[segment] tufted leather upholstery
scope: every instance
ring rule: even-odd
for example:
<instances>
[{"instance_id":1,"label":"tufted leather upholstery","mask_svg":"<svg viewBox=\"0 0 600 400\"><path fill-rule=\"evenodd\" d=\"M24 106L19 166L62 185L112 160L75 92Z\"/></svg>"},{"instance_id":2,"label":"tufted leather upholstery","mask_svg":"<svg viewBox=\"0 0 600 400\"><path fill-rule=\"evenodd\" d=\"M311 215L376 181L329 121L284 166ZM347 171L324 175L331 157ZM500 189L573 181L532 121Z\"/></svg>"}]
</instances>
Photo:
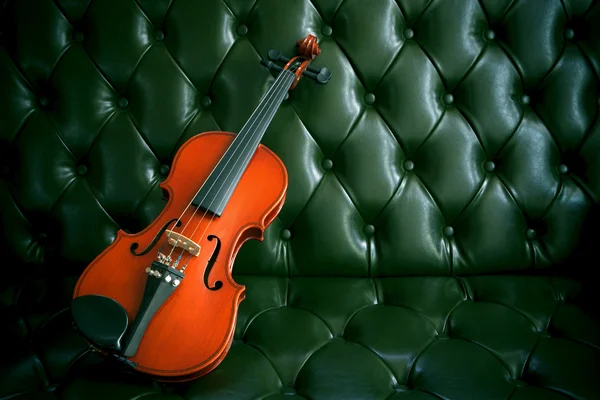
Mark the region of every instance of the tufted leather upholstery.
<instances>
[{"instance_id":1,"label":"tufted leather upholstery","mask_svg":"<svg viewBox=\"0 0 600 400\"><path fill-rule=\"evenodd\" d=\"M600 258L596 250L600 176L600 3L583 0L376 0L282 0L128 1L18 0L3 4L0 57L0 208L2 239L0 398L129 399L600 399L600 320L594 307L596 283L592 278ZM189 383L164 385L125 373L87 354L85 344L71 327L67 306L77 277L88 262L114 239L117 228L140 231L164 205L158 185L167 176L174 153L187 138L207 130L238 131L273 78L258 62L271 47L291 55L295 41L309 33L318 35L322 52L313 64L330 68L334 78L323 88L303 79L279 111L264 140L286 163L290 182L286 205L261 242L247 242L234 264L235 280L247 286L247 297L241 306L233 347L224 362L210 375Z\"/></svg>"}]
</instances>

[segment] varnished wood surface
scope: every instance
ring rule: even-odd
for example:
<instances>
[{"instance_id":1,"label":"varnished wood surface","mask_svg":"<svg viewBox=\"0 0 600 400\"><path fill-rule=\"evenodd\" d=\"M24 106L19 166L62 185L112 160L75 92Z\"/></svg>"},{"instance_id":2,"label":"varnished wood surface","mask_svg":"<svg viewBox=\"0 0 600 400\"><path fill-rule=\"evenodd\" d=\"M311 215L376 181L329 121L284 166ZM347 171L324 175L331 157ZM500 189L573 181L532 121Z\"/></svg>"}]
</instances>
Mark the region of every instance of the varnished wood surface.
<instances>
[{"instance_id":1,"label":"varnished wood surface","mask_svg":"<svg viewBox=\"0 0 600 400\"><path fill-rule=\"evenodd\" d=\"M147 328L136 355L130 358L139 371L170 380L190 379L207 373L216 367L224 357L232 342L238 306L245 296L245 288L232 280L232 264L241 245L249 239L262 240L264 230L276 216L283 205L287 183L287 175L284 165L275 154L262 145L258 149L233 194L221 218L214 218L206 230L211 217L191 206L182 218L182 227L173 229L189 237L201 246L200 256L191 258L185 271L185 276L178 288L157 312ZM170 175L160 186L168 195L166 206L152 224L138 234L128 234L119 230L116 240L87 267L76 286L74 297L89 294L98 294L113 298L126 309L131 323L135 317L143 292L147 275L144 270L156 259L158 249L166 240L165 234L153 250L139 258L130 253L131 243L139 243L138 251L143 250L166 222L181 215L233 139L234 134L222 132L208 132L193 137L181 147L174 160ZM223 282L223 287L215 291L206 289L203 278L208 261L217 243L207 240L208 235L217 235L221 241L221 251L209 277L211 287L217 279ZM171 256L176 258L182 249L176 249ZM170 252L171 247L167 245L165 253Z\"/></svg>"}]
</instances>

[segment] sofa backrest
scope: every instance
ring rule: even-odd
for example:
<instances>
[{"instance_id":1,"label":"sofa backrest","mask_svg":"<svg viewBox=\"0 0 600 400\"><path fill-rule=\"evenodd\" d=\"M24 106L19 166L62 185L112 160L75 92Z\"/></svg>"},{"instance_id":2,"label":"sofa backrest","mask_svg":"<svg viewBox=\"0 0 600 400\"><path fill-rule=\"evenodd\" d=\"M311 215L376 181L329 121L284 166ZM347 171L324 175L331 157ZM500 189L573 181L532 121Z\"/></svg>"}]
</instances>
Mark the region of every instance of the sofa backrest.
<instances>
[{"instance_id":1,"label":"sofa backrest","mask_svg":"<svg viewBox=\"0 0 600 400\"><path fill-rule=\"evenodd\" d=\"M3 253L20 263L59 263L79 271L115 238L117 228L137 232L151 222L164 204L158 184L166 178L176 149L187 139L200 132L212 130L238 131L274 78L259 62L272 47L292 56L295 42L310 33L317 34L322 51L312 65L329 67L334 77L325 87L303 79L281 107L263 142L280 156L289 172L289 189L284 209L266 232L264 243L247 242L236 261L235 273L292 276L385 276L466 274L517 271L546 267L562 262L576 249L587 215L600 198L600 48L600 4L565 1L457 1L360 0L268 1L138 1L109 0L101 2L7 2L0 52L0 204Z\"/></svg>"}]
</instances>

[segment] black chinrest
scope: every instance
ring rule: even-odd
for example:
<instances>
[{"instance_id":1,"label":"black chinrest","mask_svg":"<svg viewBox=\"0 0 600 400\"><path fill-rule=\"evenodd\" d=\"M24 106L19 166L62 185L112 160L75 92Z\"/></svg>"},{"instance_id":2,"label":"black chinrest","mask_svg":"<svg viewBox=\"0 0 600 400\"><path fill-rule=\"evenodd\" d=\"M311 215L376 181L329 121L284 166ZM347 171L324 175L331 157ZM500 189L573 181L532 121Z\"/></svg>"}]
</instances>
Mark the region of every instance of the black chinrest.
<instances>
[{"instance_id":1,"label":"black chinrest","mask_svg":"<svg viewBox=\"0 0 600 400\"><path fill-rule=\"evenodd\" d=\"M75 326L88 342L100 347L112 349L116 351L121 351L121 341L128 327L128 318L126 310L117 302L109 297L97 295L84 295L73 299L71 303L71 310L72 316Z\"/></svg>"}]
</instances>

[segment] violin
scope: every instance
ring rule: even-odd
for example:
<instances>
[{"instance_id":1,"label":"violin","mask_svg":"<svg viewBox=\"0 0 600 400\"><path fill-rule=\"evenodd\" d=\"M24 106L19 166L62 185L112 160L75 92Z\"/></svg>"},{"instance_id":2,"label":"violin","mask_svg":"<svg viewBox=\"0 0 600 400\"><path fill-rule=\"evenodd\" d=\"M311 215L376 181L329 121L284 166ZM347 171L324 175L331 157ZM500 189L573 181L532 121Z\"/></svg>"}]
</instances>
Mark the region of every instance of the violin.
<instances>
[{"instance_id":1,"label":"violin","mask_svg":"<svg viewBox=\"0 0 600 400\"><path fill-rule=\"evenodd\" d=\"M271 49L261 64L278 74L272 85L260 100L253 113L238 133L215 131L200 133L187 140L177 151L168 176L160 185L167 203L157 217L142 231L132 234L119 230L114 241L87 266L77 282L71 302L72 323L94 351L123 365L128 369L164 381L186 381L205 375L218 366L228 352L233 339L238 308L245 297L245 286L236 283L232 277L232 268L236 255L243 244L250 239L263 240L265 230L280 212L285 200L288 178L285 166L275 153L260 143L269 125L288 92L294 89L302 77L307 77L320 84L326 84L332 75L327 68L316 69L309 64L320 52L316 36L310 35L296 43L298 54L290 59Z\"/></svg>"}]
</instances>

